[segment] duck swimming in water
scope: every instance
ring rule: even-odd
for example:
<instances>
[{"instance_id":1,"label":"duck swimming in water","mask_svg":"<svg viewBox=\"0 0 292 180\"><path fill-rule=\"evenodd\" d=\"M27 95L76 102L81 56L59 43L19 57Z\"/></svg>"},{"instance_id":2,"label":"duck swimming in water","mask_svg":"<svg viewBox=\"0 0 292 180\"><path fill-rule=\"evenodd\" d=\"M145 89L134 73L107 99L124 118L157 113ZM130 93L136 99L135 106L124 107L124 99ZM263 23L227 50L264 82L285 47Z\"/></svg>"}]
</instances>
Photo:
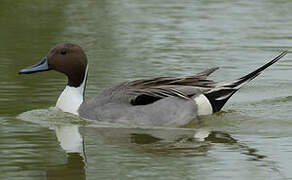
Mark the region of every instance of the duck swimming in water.
<instances>
[{"instance_id":1,"label":"duck swimming in water","mask_svg":"<svg viewBox=\"0 0 292 180\"><path fill-rule=\"evenodd\" d=\"M122 83L112 87L107 88L103 90L93 98L84 102L84 97L88 72L88 67L87 58L82 48L78 45L70 43L65 43L54 46L42 60L40 63L28 68L20 70L19 74L27 74L44 71L53 70L63 73L68 77L67 85L57 100L56 107L65 112L71 113L87 119L109 122L121 123L135 125L160 126L168 126L177 127L185 125L200 116L207 115L220 111L229 98L244 85L259 75L264 70L286 55L287 51L283 52L272 60L267 63L256 70L238 79L230 81L215 82L206 78L217 69L217 67L208 69L192 76L182 78L172 77L160 77L152 79L145 79Z\"/></svg>"}]
</instances>

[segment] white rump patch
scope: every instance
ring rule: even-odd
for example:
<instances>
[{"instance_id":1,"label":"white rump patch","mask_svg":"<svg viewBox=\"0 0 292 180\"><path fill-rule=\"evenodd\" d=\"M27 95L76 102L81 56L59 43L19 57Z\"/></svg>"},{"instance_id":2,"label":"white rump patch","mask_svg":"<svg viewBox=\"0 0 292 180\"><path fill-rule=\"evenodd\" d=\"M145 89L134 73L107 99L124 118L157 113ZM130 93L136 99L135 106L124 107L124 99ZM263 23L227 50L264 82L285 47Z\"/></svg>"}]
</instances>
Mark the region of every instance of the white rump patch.
<instances>
[{"instance_id":1,"label":"white rump patch","mask_svg":"<svg viewBox=\"0 0 292 180\"><path fill-rule=\"evenodd\" d=\"M213 113L212 105L211 104L207 98L204 94L202 94L200 95L195 97L194 100L196 102L197 106L198 116L207 115L209 115Z\"/></svg>"}]
</instances>

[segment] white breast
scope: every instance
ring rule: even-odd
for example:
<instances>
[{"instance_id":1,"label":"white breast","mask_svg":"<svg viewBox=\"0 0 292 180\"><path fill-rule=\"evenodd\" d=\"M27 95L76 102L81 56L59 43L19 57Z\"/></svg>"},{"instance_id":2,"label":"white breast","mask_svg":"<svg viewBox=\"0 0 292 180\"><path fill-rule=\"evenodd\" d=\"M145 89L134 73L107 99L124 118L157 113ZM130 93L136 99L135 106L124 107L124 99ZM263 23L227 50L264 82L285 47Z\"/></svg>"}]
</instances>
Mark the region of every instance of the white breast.
<instances>
[{"instance_id":1,"label":"white breast","mask_svg":"<svg viewBox=\"0 0 292 180\"><path fill-rule=\"evenodd\" d=\"M76 88L74 87L66 86L65 88L59 97L57 102L55 106L65 112L71 113L77 115L78 115L78 110L83 101L83 94L80 89L80 87Z\"/></svg>"},{"instance_id":2,"label":"white breast","mask_svg":"<svg viewBox=\"0 0 292 180\"><path fill-rule=\"evenodd\" d=\"M196 103L197 104L198 116L207 115L209 115L213 113L213 111L212 106L210 102L204 94L202 94L200 95L195 97L194 100Z\"/></svg>"}]
</instances>

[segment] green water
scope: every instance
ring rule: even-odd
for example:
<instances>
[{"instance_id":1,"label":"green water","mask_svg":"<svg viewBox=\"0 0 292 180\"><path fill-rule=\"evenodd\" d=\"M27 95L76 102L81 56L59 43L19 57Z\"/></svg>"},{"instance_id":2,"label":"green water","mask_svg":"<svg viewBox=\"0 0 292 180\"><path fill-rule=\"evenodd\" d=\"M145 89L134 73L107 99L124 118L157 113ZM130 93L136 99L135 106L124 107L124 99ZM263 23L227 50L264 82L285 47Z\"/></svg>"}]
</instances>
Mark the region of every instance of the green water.
<instances>
[{"instance_id":1,"label":"green water","mask_svg":"<svg viewBox=\"0 0 292 180\"><path fill-rule=\"evenodd\" d=\"M95 1L91 0L39 1L35 0L23 1L0 0L0 169L0 179L34 179L170 179L292 179L292 157L292 66L290 53L231 98L224 108L224 112L201 118L200 123L187 128L173 128L125 127L121 125L103 124L83 120L61 112L53 108L58 97L65 85L66 78L53 71L24 76L16 74L20 69L38 62L55 43L71 42L80 44L87 53L90 65L86 97L91 98L103 88L111 85L129 80L161 76L188 76L209 67L218 66L222 68L211 77L216 80L224 80L237 78L253 70L274 57L283 50L292 49L292 2L287 0L277 1L268 0L260 1L238 1L224 0L220 1L128 0Z\"/></svg>"}]
</instances>

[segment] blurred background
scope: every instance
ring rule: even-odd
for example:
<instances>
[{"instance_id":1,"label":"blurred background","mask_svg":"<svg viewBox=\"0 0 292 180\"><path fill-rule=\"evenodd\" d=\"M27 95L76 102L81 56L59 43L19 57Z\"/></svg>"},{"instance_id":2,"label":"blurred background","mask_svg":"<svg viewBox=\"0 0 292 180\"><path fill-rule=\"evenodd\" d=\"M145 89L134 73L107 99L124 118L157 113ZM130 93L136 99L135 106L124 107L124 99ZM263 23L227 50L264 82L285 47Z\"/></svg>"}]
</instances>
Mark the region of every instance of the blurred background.
<instances>
[{"instance_id":1,"label":"blurred background","mask_svg":"<svg viewBox=\"0 0 292 180\"><path fill-rule=\"evenodd\" d=\"M221 112L201 118L200 123L184 128L171 129L167 128L126 128L119 125L103 125L93 122L85 122L75 117L65 115L52 108L66 83L66 77L56 72L46 72L23 76L17 74L20 69L38 63L54 44L65 42L76 43L83 47L89 60L89 74L86 98L91 98L103 88L122 82L136 79L163 76L189 76L210 67L219 66L219 70L210 77L215 80L229 80L240 77L252 71L285 50L292 49L292 2L288 0L239 1L225 0L200 0L196 1L184 0L124 0L98 1L88 0L40 1L34 0L20 1L0 0L0 175L0 179L193 179L292 179L292 118L292 66L290 53L271 67L232 97ZM75 152L65 147L59 132L71 132L81 139L83 149ZM201 141L196 139L197 132L208 135Z\"/></svg>"}]
</instances>

